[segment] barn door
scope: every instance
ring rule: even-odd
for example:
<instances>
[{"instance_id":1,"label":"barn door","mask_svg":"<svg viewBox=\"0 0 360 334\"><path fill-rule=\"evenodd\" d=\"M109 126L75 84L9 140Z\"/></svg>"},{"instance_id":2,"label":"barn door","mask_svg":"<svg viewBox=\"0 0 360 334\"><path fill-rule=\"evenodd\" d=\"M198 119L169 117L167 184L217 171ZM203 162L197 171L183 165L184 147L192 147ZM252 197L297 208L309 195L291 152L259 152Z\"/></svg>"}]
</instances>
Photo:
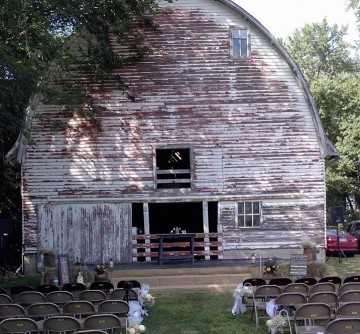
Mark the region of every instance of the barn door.
<instances>
[{"instance_id":1,"label":"barn door","mask_svg":"<svg viewBox=\"0 0 360 334\"><path fill-rule=\"evenodd\" d=\"M38 243L39 247L52 247L57 249L57 253L68 254L70 261L75 261L77 257L81 262L90 264L99 263L107 263L111 257L117 263L131 263L131 204L46 204L40 206L38 212Z\"/></svg>"}]
</instances>

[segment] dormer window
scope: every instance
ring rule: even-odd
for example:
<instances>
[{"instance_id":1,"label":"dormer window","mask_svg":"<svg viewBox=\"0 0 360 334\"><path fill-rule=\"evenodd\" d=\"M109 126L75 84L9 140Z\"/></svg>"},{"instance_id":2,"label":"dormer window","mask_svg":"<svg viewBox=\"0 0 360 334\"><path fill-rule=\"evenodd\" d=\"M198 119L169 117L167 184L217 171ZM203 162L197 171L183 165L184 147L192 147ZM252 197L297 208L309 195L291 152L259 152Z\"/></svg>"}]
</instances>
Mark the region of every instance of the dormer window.
<instances>
[{"instance_id":1,"label":"dormer window","mask_svg":"<svg viewBox=\"0 0 360 334\"><path fill-rule=\"evenodd\" d=\"M248 29L246 28L231 28L230 32L231 42L231 58L234 59L245 59L250 58L250 34Z\"/></svg>"}]
</instances>

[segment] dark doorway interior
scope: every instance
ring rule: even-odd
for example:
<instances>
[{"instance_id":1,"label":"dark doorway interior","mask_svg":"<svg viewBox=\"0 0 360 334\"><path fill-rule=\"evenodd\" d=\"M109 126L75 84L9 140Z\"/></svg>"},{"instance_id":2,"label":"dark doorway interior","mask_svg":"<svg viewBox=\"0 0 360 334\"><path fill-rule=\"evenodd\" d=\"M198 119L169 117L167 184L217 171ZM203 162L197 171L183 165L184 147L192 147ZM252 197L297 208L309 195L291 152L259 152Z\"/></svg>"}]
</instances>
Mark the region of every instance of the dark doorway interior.
<instances>
[{"instance_id":1,"label":"dark doorway interior","mask_svg":"<svg viewBox=\"0 0 360 334\"><path fill-rule=\"evenodd\" d=\"M143 234L144 232L144 220L143 203L133 203L132 206L132 227L136 227L137 231L137 234Z\"/></svg>"},{"instance_id":2,"label":"dark doorway interior","mask_svg":"<svg viewBox=\"0 0 360 334\"><path fill-rule=\"evenodd\" d=\"M187 202L185 203L149 203L149 224L150 234L170 233L173 228L177 226L189 233L203 233L203 209L202 202ZM144 234L144 212L142 203L134 203L132 206L132 226L137 229L138 234ZM208 210L209 232L212 233L217 233L218 202L208 202ZM204 251L204 247L196 247L196 250ZM217 241L217 237L213 237L208 240L211 241ZM211 250L217 250L217 246L211 246ZM195 256L199 260L204 258L204 256ZM145 258L139 258L138 261L145 261ZM217 259L216 254L210 258L213 259ZM143 243L145 240L138 240L138 243ZM145 247L144 249L137 249L140 251L145 251ZM151 251L157 251L155 248Z\"/></svg>"},{"instance_id":3,"label":"dark doorway interior","mask_svg":"<svg viewBox=\"0 0 360 334\"><path fill-rule=\"evenodd\" d=\"M186 203L149 203L149 212L150 230L151 234L162 233L169 233L175 226L179 227L183 230L185 230L189 233L199 233L203 232L202 202L188 202Z\"/></svg>"}]
</instances>

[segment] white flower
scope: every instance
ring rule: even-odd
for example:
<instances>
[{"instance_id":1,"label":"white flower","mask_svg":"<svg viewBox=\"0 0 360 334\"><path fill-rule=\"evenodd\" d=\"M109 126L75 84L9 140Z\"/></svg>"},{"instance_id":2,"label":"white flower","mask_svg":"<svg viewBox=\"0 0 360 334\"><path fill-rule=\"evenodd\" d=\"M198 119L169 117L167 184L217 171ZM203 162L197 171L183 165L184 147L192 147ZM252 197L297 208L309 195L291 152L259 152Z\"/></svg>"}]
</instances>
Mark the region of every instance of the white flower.
<instances>
[{"instance_id":1,"label":"white flower","mask_svg":"<svg viewBox=\"0 0 360 334\"><path fill-rule=\"evenodd\" d=\"M150 307L155 305L155 296L154 298L151 294L147 293L143 295L141 293L140 295L140 299L144 300L143 301L143 306L146 307Z\"/></svg>"},{"instance_id":2,"label":"white flower","mask_svg":"<svg viewBox=\"0 0 360 334\"><path fill-rule=\"evenodd\" d=\"M269 320L267 320L266 324L269 328L272 327L273 327L273 322L270 318Z\"/></svg>"},{"instance_id":3,"label":"white flower","mask_svg":"<svg viewBox=\"0 0 360 334\"><path fill-rule=\"evenodd\" d=\"M145 330L145 326L140 324L136 322L133 322L127 329L127 334L137 334L141 332L144 332Z\"/></svg>"},{"instance_id":4,"label":"white flower","mask_svg":"<svg viewBox=\"0 0 360 334\"><path fill-rule=\"evenodd\" d=\"M286 323L286 317L283 316L279 314L279 315L274 316L269 320L266 323L266 325L270 328L278 329L284 327Z\"/></svg>"},{"instance_id":5,"label":"white flower","mask_svg":"<svg viewBox=\"0 0 360 334\"><path fill-rule=\"evenodd\" d=\"M236 288L234 292L234 295L239 295L241 297L246 297L250 295L251 295L252 291L250 287L248 286L240 286Z\"/></svg>"}]
</instances>

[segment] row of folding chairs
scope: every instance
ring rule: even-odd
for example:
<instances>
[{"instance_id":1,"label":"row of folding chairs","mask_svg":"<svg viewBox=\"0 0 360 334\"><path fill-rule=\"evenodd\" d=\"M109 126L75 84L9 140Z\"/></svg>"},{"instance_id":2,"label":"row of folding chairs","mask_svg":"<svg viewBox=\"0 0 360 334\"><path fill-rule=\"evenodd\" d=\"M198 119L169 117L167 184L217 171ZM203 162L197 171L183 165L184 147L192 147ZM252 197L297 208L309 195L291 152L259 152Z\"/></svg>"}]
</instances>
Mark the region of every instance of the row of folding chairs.
<instances>
[{"instance_id":1,"label":"row of folding chairs","mask_svg":"<svg viewBox=\"0 0 360 334\"><path fill-rule=\"evenodd\" d=\"M244 281L245 284L247 282L254 286L258 286L267 284L274 285L284 286L293 283L304 283L308 285L314 285L317 283L329 282L334 284L339 287L343 284L353 282L360 282L360 275L352 275L346 277L342 280L339 276L328 276L318 279L314 277L306 277L298 278L293 280L287 277L275 277L269 280L268 284L265 279L261 278L250 278Z\"/></svg>"},{"instance_id":2,"label":"row of folding chairs","mask_svg":"<svg viewBox=\"0 0 360 334\"><path fill-rule=\"evenodd\" d=\"M25 285L20 285L14 286L9 288L9 292L3 288L0 288L0 294L7 294L13 298L22 292L27 291L37 291L46 294L50 292L57 291L62 291L77 292L87 290L87 286L82 283L66 283L61 287L51 284L43 284L39 285L35 288ZM110 282L91 282L89 289L92 290L101 290L108 293L116 287ZM136 289L141 288L140 282L136 280L130 280L126 281L122 280L117 283L116 288L124 288L129 286L130 283L131 288Z\"/></svg>"},{"instance_id":3,"label":"row of folding chairs","mask_svg":"<svg viewBox=\"0 0 360 334\"><path fill-rule=\"evenodd\" d=\"M317 303L328 305L332 313L332 318L336 318L336 311L346 304L352 303L352 310L354 315L360 315L360 291L355 291L351 290L339 295L334 292L318 292L308 295L308 296L300 292L283 292L279 286L271 285L259 287L254 293L252 297L252 318L255 316L256 327L259 327L259 318L268 318L265 311L267 306L269 306L268 302L270 299L274 299L274 305L285 308L291 317L292 317L295 310L301 305ZM345 311L345 307L340 309Z\"/></svg>"},{"instance_id":4,"label":"row of folding chairs","mask_svg":"<svg viewBox=\"0 0 360 334\"><path fill-rule=\"evenodd\" d=\"M328 276L318 279L314 277L304 277L293 280L287 277L277 277L270 279L268 283L267 283L265 279L261 278L251 278L247 279L242 283L249 283L253 286L259 286L268 284L272 285L284 286L293 283L303 283L310 286L320 283L329 282L339 286L344 283L353 282L360 282L360 276L353 276L345 278L343 283L341 278L336 276Z\"/></svg>"},{"instance_id":5,"label":"row of folding chairs","mask_svg":"<svg viewBox=\"0 0 360 334\"><path fill-rule=\"evenodd\" d=\"M71 301L67 302L60 307L53 303L47 302L35 303L30 305L26 308L18 304L6 304L0 305L0 320L19 317L27 317L37 321L42 321L47 318L53 316L58 316L62 315L76 317L81 323L87 316L98 314L114 314L124 322L128 315L129 311L129 304L122 300L106 300L101 302L95 306L92 302L81 300L83 301Z\"/></svg>"},{"instance_id":6,"label":"row of folding chairs","mask_svg":"<svg viewBox=\"0 0 360 334\"><path fill-rule=\"evenodd\" d=\"M81 300L88 301L94 304L96 304L108 299L117 300L123 300L128 301L132 300L137 301L138 299L138 292L132 289L127 289L119 288L112 291L107 295L104 291L100 290L85 290L78 293L74 293L67 291L54 291L47 294L42 293L37 291L26 291L22 292L17 296L15 300L9 296L4 294L0 294L0 306L3 304L7 304L16 303L22 306L26 307L34 303L39 303L50 302L56 304L60 306L67 302L77 300Z\"/></svg>"},{"instance_id":7,"label":"row of folding chairs","mask_svg":"<svg viewBox=\"0 0 360 334\"><path fill-rule=\"evenodd\" d=\"M117 316L110 314L98 314L94 315L91 315L84 319L82 323L76 317L62 315L48 317L40 323L28 317L14 318L6 319L0 322L0 329L1 333L36 333L41 332L48 333L55 332L62 333L60 332L73 333L105 333L108 331L121 331L124 327Z\"/></svg>"},{"instance_id":8,"label":"row of folding chairs","mask_svg":"<svg viewBox=\"0 0 360 334\"><path fill-rule=\"evenodd\" d=\"M317 333L336 334L354 334L360 332L360 303L350 303L342 305L336 310L335 317L333 317L332 310L329 305L322 303L308 303L300 306L295 310L293 325L294 323L295 334Z\"/></svg>"},{"instance_id":9,"label":"row of folding chairs","mask_svg":"<svg viewBox=\"0 0 360 334\"><path fill-rule=\"evenodd\" d=\"M9 293L4 289L0 287L0 294L7 294L13 298L22 292L29 291L36 291L45 294L56 291L80 292L81 291L87 290L87 286L82 283L66 283L61 287L51 284L43 284L39 285L35 288L25 285L20 285L14 286L9 288ZM110 293L110 291L115 289L114 285L110 282L91 282L89 289L92 290L101 290L106 293ZM124 288L141 289L141 283L136 280L122 280L117 283L116 288Z\"/></svg>"}]
</instances>

